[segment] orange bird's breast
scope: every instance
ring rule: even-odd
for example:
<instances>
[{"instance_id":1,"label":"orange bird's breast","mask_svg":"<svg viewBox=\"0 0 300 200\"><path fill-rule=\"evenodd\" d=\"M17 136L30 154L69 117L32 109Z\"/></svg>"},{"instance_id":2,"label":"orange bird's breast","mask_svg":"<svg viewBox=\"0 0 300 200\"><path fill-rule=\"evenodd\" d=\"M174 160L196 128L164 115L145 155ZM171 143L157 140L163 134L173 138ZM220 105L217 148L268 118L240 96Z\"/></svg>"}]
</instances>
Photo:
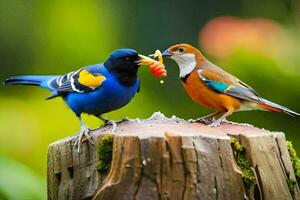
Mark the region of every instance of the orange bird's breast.
<instances>
[{"instance_id":1,"label":"orange bird's breast","mask_svg":"<svg viewBox=\"0 0 300 200\"><path fill-rule=\"evenodd\" d=\"M228 110L235 110L239 108L241 103L239 99L223 94L221 94L217 92L210 88L201 81L197 72L197 70L196 70L192 72L192 73L186 80L185 82L182 81L184 87L191 98L198 103L204 106L205 107L213 109L217 111L224 112Z\"/></svg>"}]
</instances>

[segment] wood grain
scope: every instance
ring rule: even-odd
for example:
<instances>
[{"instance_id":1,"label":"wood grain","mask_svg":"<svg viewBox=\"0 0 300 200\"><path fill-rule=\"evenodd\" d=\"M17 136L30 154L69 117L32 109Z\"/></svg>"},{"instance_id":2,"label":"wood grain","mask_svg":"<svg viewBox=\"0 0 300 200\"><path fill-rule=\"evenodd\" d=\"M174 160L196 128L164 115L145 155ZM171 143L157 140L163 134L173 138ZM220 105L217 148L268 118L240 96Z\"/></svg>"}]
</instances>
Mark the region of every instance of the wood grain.
<instances>
[{"instance_id":1,"label":"wood grain","mask_svg":"<svg viewBox=\"0 0 300 200\"><path fill-rule=\"evenodd\" d=\"M151 118L143 120L125 120L119 123L114 134L112 164L108 174L101 174L97 171L98 157L95 145L84 143L82 151L79 155L73 146L74 136L61 140L50 145L48 152L48 199L52 200L71 199L120 200L125 199L149 200L162 199L183 199L187 200L200 199L229 199L300 199L299 185L297 183L292 193L288 187L287 182L289 178L296 180L287 148L284 134L280 132L274 132L243 125L223 124L215 129L199 123L191 123L175 117L167 118L156 112ZM236 137L245 148L246 157L250 162L256 178L256 184L248 191L244 185L241 171L236 162L231 143L230 137ZM110 125L91 132L92 137L95 142L111 130Z\"/></svg>"}]
</instances>

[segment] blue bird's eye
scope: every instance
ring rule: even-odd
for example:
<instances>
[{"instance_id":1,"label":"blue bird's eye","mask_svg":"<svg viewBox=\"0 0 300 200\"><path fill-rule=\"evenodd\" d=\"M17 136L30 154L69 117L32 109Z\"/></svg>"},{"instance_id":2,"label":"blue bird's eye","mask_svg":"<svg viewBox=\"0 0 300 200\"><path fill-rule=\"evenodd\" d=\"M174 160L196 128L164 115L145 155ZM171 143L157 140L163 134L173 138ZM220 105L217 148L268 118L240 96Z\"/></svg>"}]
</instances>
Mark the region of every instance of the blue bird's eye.
<instances>
[{"instance_id":1,"label":"blue bird's eye","mask_svg":"<svg viewBox=\"0 0 300 200\"><path fill-rule=\"evenodd\" d=\"M130 61L132 59L129 57L125 57L126 62L127 61Z\"/></svg>"}]
</instances>

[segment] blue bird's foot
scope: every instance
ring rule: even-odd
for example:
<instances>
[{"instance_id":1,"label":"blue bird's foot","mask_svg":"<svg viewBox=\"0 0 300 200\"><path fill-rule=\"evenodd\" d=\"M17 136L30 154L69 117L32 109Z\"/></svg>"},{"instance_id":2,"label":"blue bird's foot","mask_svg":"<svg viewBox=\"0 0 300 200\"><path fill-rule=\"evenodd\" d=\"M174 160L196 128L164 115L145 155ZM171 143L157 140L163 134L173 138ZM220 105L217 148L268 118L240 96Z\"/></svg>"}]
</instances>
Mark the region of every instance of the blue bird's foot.
<instances>
[{"instance_id":1,"label":"blue bird's foot","mask_svg":"<svg viewBox=\"0 0 300 200\"><path fill-rule=\"evenodd\" d=\"M105 122L105 125L111 125L112 127L111 133L114 133L117 127L117 125L115 121L109 120Z\"/></svg>"},{"instance_id":2,"label":"blue bird's foot","mask_svg":"<svg viewBox=\"0 0 300 200\"><path fill-rule=\"evenodd\" d=\"M103 117L101 115L97 117L102 120L103 122L104 120L104 125L103 126L111 125L112 127L111 133L114 133L117 127L117 125L115 121L111 120L108 119Z\"/></svg>"},{"instance_id":3,"label":"blue bird's foot","mask_svg":"<svg viewBox=\"0 0 300 200\"><path fill-rule=\"evenodd\" d=\"M79 154L81 150L81 144L87 140L88 140L89 143L94 144L94 142L92 140L90 134L89 136L90 128L84 125L82 126L81 127L81 128L76 140L74 144L75 148L77 145L77 150Z\"/></svg>"}]
</instances>

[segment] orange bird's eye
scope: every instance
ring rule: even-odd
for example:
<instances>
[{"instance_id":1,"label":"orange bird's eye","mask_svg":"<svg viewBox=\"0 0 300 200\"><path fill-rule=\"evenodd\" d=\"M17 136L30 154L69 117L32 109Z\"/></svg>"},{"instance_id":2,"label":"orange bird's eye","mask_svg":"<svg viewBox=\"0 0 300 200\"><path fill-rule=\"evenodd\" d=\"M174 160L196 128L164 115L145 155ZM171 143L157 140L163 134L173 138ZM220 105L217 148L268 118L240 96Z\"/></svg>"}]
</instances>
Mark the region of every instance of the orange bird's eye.
<instances>
[{"instance_id":1,"label":"orange bird's eye","mask_svg":"<svg viewBox=\"0 0 300 200\"><path fill-rule=\"evenodd\" d=\"M183 52L185 50L181 47L177 50L179 50L179 52Z\"/></svg>"}]
</instances>

